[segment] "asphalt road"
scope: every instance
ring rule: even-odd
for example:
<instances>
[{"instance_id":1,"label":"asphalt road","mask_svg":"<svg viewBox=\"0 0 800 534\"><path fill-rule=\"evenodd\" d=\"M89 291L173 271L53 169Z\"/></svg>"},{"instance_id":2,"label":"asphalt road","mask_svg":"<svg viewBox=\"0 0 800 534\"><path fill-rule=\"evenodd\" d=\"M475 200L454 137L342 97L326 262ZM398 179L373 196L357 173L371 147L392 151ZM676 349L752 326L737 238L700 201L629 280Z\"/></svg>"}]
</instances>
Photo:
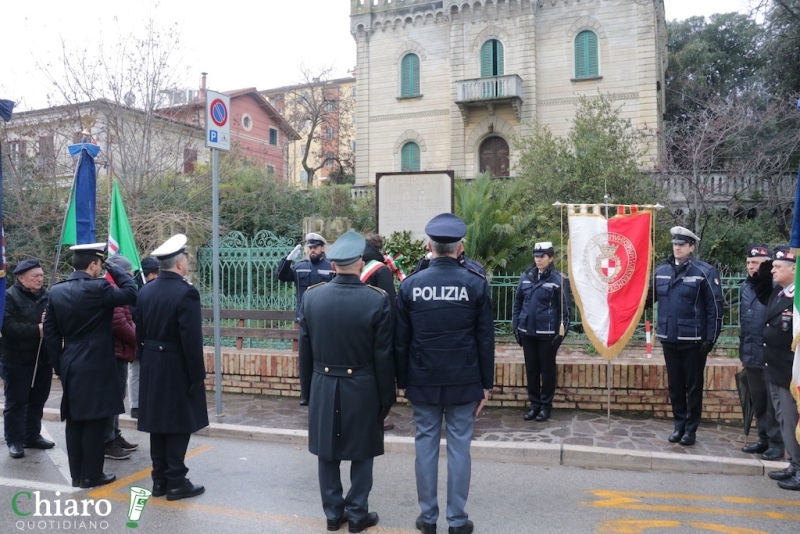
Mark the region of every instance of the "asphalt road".
<instances>
[{"instance_id":1,"label":"asphalt road","mask_svg":"<svg viewBox=\"0 0 800 534\"><path fill-rule=\"evenodd\" d=\"M789 533L800 532L800 493L781 490L767 477L691 475L536 466L478 460L473 463L472 487L468 510L478 533L657 533L721 532L730 534ZM135 533L314 533L326 531L317 484L316 459L303 448L263 442L194 436L191 441L188 464L192 481L207 486L204 496L169 503L163 498L151 498L145 505ZM142 446L129 461L106 460L106 472L117 474L118 482L91 491L70 488L62 423L45 422L45 429L59 445L51 451L26 450L26 458L14 461L4 451L0 458L0 533L25 532L135 532L127 525L131 485L150 489L148 435L126 429L125 438ZM381 516L380 524L368 533L413 534L417 509L413 455L391 454L376 459L374 485L369 506ZM445 461L440 467L440 507L439 532L447 532L445 517ZM71 516L67 513L81 512L86 500L86 516ZM345 481L348 463L342 464ZM51 516L45 516L49 504Z\"/></svg>"}]
</instances>

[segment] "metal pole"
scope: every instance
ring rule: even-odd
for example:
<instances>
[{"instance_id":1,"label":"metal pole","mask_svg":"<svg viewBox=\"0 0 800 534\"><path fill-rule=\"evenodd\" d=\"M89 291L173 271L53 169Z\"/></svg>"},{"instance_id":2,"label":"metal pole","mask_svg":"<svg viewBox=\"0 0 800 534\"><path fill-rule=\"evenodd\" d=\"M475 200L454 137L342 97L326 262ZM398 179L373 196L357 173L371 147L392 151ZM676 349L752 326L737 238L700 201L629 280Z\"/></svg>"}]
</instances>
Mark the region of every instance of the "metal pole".
<instances>
[{"instance_id":1,"label":"metal pole","mask_svg":"<svg viewBox=\"0 0 800 534\"><path fill-rule=\"evenodd\" d=\"M214 355L215 383L216 416L222 415L221 356L220 317L220 296L219 286L220 282L219 261L219 162L218 149L212 148L212 267L213 287L212 291L213 309Z\"/></svg>"},{"instance_id":2,"label":"metal pole","mask_svg":"<svg viewBox=\"0 0 800 534\"><path fill-rule=\"evenodd\" d=\"M607 360L607 430L610 430L611 400L611 385L612 379L611 360Z\"/></svg>"}]
</instances>

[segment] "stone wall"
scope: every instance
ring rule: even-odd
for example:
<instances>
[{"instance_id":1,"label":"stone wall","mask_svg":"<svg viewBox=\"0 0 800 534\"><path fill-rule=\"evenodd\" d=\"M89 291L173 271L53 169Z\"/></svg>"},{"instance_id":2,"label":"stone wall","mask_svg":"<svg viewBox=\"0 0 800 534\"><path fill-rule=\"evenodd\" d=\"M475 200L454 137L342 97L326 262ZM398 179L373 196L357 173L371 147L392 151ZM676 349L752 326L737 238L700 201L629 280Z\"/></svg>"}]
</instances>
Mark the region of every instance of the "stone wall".
<instances>
[{"instance_id":1,"label":"stone wall","mask_svg":"<svg viewBox=\"0 0 800 534\"><path fill-rule=\"evenodd\" d=\"M297 354L290 351L246 349L238 349L223 347L222 352L222 384L223 392L298 397L300 391ZM645 358L642 349L635 348L611 362L611 411L641 412L643 416L670 418L671 412L668 395L666 371L661 353L656 347L652 358ZM587 355L582 345L564 344L558 355L558 386L553 407L588 410L607 410L608 365L601 357ZM703 420L723 422L741 421L741 410L736 389L735 374L740 368L738 360L711 355L706 368L703 413ZM495 383L489 406L526 407L525 370L521 349L515 346L500 345L496 352ZM213 347L206 347L207 388L213 389L214 381Z\"/></svg>"}]
</instances>

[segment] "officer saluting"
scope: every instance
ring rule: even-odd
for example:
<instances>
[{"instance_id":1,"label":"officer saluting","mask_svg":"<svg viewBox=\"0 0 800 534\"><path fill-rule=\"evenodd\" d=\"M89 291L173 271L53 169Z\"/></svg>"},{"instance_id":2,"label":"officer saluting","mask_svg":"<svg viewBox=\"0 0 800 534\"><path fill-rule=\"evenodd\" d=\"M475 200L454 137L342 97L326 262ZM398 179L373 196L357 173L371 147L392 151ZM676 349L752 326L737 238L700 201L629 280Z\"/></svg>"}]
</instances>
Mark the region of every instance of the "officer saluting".
<instances>
[{"instance_id":1,"label":"officer saluting","mask_svg":"<svg viewBox=\"0 0 800 534\"><path fill-rule=\"evenodd\" d=\"M164 496L171 501L195 496L204 492L204 486L193 484L186 476L188 470L184 461L191 433L208 426L208 418L204 382L206 374L203 356L203 344L200 296L198 290L184 279L188 272L185 234L176 234L151 253L159 262L159 276L141 288L134 318L140 354L140 389L138 419L138 430L150 433L150 449L152 464L153 496Z\"/></svg>"},{"instance_id":2,"label":"officer saluting","mask_svg":"<svg viewBox=\"0 0 800 534\"><path fill-rule=\"evenodd\" d=\"M116 307L135 303L137 291L136 283L120 266L105 265L118 287L114 288L105 278L98 278L103 272L106 243L95 243L69 247L74 252L72 263L75 270L67 279L51 288L43 328L44 342L55 372L61 379L63 391L61 406L61 418L66 420L66 440L72 486L86 488L107 484L115 480L115 474L103 474L104 452L104 432L108 418L124 412L123 396L117 370L112 333L113 311Z\"/></svg>"},{"instance_id":3,"label":"officer saluting","mask_svg":"<svg viewBox=\"0 0 800 534\"><path fill-rule=\"evenodd\" d=\"M718 271L711 265L694 258L693 254L699 237L684 227L676 226L671 229L673 248L673 255L655 269L648 300L652 299L654 290L658 304L656 336L662 343L668 379L669 396L672 405L675 431L668 437L668 441L687 446L694 445L702 411L703 377L706 360L721 331L723 298Z\"/></svg>"},{"instance_id":4,"label":"officer saluting","mask_svg":"<svg viewBox=\"0 0 800 534\"><path fill-rule=\"evenodd\" d=\"M299 351L299 367L302 397L309 400L309 452L318 456L318 467L321 497L329 531L338 531L342 524L349 521L349 533L360 532L378 523L379 517L375 512L369 512L368 499L373 479L373 458L384 453L383 436L383 421L395 401L394 366L392 355L392 319L389 299L383 290L363 284L360 279L366 240L358 233L350 231L339 238L330 249L329 256L337 275L331 282L312 286L303 297L301 308ZM340 477L341 460L350 460L351 489L343 499Z\"/></svg>"},{"instance_id":5,"label":"officer saluting","mask_svg":"<svg viewBox=\"0 0 800 534\"><path fill-rule=\"evenodd\" d=\"M307 259L303 259L293 265L292 263L300 254L302 250L302 245L298 244L287 257L280 262L276 270L279 281L294 282L296 286L296 321L299 321L299 314L303 296L308 288L321 282L331 281L335 273L325 253L327 242L324 237L316 233L308 233L304 239L309 252Z\"/></svg>"}]
</instances>

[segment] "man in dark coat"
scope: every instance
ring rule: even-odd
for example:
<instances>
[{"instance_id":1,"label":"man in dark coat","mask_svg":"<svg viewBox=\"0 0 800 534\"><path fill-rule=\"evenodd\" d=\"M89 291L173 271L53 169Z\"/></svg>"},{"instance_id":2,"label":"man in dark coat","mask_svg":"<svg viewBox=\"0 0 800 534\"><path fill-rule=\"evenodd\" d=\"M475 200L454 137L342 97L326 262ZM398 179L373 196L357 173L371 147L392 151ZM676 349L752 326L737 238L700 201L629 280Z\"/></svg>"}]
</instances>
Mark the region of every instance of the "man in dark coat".
<instances>
[{"instance_id":1,"label":"man in dark coat","mask_svg":"<svg viewBox=\"0 0 800 534\"><path fill-rule=\"evenodd\" d=\"M106 267L118 287L114 287L104 278L99 278L104 266L105 242L70 247L74 252L72 263L75 270L67 279L51 288L44 323L44 343L55 371L62 383L61 418L66 420L66 443L73 486L85 488L106 484L115 480L114 474L103 474L104 448L104 430L109 417L124 412L123 398L116 365L112 333L113 311L115 307L135 303L137 291L136 284L123 269L113 265Z\"/></svg>"},{"instance_id":2,"label":"man in dark coat","mask_svg":"<svg viewBox=\"0 0 800 534\"><path fill-rule=\"evenodd\" d=\"M757 273L756 292L760 301L766 305L766 324L763 332L765 365L764 377L780 428L786 452L789 458L789 464L785 469L769 472L768 476L777 482L782 489L800 491L800 447L795 432L798 422L798 408L790 390L794 355L792 348L793 334L793 310L795 286L796 257L787 245L774 248L772 261L768 260L761 264Z\"/></svg>"},{"instance_id":3,"label":"man in dark coat","mask_svg":"<svg viewBox=\"0 0 800 534\"><path fill-rule=\"evenodd\" d=\"M373 458L384 453L383 436L383 421L395 401L394 366L392 355L392 319L389 301L384 291L362 283L359 277L363 264L364 238L355 232L349 230L330 248L329 255L337 274L331 282L310 287L304 296L301 310L299 356L301 393L309 402L309 452L318 456L318 469L321 497L329 531L337 531L343 523L349 521L349 532L359 532L378 523L378 514L369 511L368 498L372 485ZM341 460L351 460L350 478L352 487L344 498L340 476Z\"/></svg>"},{"instance_id":4,"label":"man in dark coat","mask_svg":"<svg viewBox=\"0 0 800 534\"><path fill-rule=\"evenodd\" d=\"M3 413L5 438L11 458L20 458L24 456L24 448L51 449L55 443L40 436L44 404L49 396L52 373L46 350L42 349L43 315L47 303L48 293L43 287L44 276L39 260L34 258L20 262L13 272L15 279L14 285L6 291L4 318L2 328L3 351L0 355L0 376L3 380L5 400Z\"/></svg>"},{"instance_id":5,"label":"man in dark coat","mask_svg":"<svg viewBox=\"0 0 800 534\"><path fill-rule=\"evenodd\" d=\"M751 244L747 250L746 265L748 276L742 284L740 292L740 339L739 356L745 371L754 410L757 419L758 441L749 445L744 446L741 450L746 453L763 453L762 459L774 461L784 458L783 441L764 377L763 337L766 307L757 298L755 287L755 278L761 264L772 258L772 250L764 244Z\"/></svg>"},{"instance_id":6,"label":"man in dark coat","mask_svg":"<svg viewBox=\"0 0 800 534\"><path fill-rule=\"evenodd\" d=\"M150 450L152 463L153 497L167 496L167 500L176 500L195 496L204 492L204 486L193 484L186 476L185 456L191 434L209 425L204 384L206 374L204 362L200 295L197 289L183 278L188 274L188 259L185 247L187 239L184 234L177 234L151 253L159 262L160 273L157 278L142 287L135 311L136 335L140 353L140 388L138 430L150 433Z\"/></svg>"}]
</instances>

